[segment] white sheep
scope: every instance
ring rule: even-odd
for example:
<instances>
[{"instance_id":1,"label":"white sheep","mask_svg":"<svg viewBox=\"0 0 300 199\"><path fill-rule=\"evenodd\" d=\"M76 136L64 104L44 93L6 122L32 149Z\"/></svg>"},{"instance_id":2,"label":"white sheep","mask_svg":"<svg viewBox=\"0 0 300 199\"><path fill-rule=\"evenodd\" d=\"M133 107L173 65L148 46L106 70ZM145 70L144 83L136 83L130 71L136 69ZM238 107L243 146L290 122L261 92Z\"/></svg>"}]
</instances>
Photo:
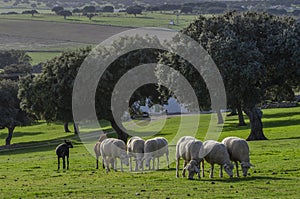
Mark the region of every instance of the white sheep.
<instances>
[{"instance_id":1,"label":"white sheep","mask_svg":"<svg viewBox=\"0 0 300 199\"><path fill-rule=\"evenodd\" d=\"M96 156L96 169L98 169L98 167L99 157L101 156L100 149L101 142L106 139L107 139L107 138L106 134L101 134L101 135L98 141L95 145L94 147L94 151ZM102 164L103 168L105 168L104 163L103 161Z\"/></svg>"},{"instance_id":2,"label":"white sheep","mask_svg":"<svg viewBox=\"0 0 300 199\"><path fill-rule=\"evenodd\" d=\"M151 170L150 161L153 160L153 166L152 168L154 171L155 167L155 158L157 158L157 169L159 169L159 157L164 156L162 155L166 154L167 164L169 169L169 156L168 158L169 152L168 147L168 143L166 139L162 137L155 137L157 138L150 139L146 141L145 140L144 152L145 166L150 168L148 169Z\"/></svg>"},{"instance_id":3,"label":"white sheep","mask_svg":"<svg viewBox=\"0 0 300 199\"><path fill-rule=\"evenodd\" d=\"M181 157L184 161L184 166L182 173L182 177L185 177L185 171L188 170L188 179L193 179L194 174L196 173L198 174L198 178L200 178L200 164L203 158L200 157L200 151L202 147L202 142L193 137L189 136L185 136L181 138L177 141L176 148L176 153L175 157L177 161L176 162L176 176L178 179L179 175L179 167L180 159Z\"/></svg>"},{"instance_id":4,"label":"white sheep","mask_svg":"<svg viewBox=\"0 0 300 199\"><path fill-rule=\"evenodd\" d=\"M127 155L125 142L121 140L113 138L108 138L104 140L103 140L100 146L100 152L104 162L106 169L107 172L110 171L109 166L109 160L113 159L113 167L116 172L117 170L117 162L116 158L119 158L121 161L121 171L123 171L123 163L127 166L129 165L128 160L128 155Z\"/></svg>"},{"instance_id":5,"label":"white sheep","mask_svg":"<svg viewBox=\"0 0 300 199\"><path fill-rule=\"evenodd\" d=\"M135 136L129 139L127 143L127 152L129 156L130 160L130 171L132 171L132 157L134 157L136 162L135 171L139 171L138 170L139 167L142 171L143 170L143 166L144 150L144 146L145 142L142 138Z\"/></svg>"},{"instance_id":6,"label":"white sheep","mask_svg":"<svg viewBox=\"0 0 300 199\"><path fill-rule=\"evenodd\" d=\"M224 139L223 140L222 142L226 147L230 157L230 160L235 162L236 168L236 173L237 177L239 177L238 164L238 162L240 162L244 178L245 177L247 176L247 173L250 167L253 166L250 162L249 151L249 147L246 141L246 140L236 137L228 137Z\"/></svg>"},{"instance_id":7,"label":"white sheep","mask_svg":"<svg viewBox=\"0 0 300 199\"><path fill-rule=\"evenodd\" d=\"M232 175L233 166L230 161L229 155L225 146L225 145L219 142L212 140L208 140L203 143L203 149L201 150L201 154L200 156L205 158L206 161L211 164L210 177L210 178L214 178L213 177L214 164L219 164L220 166L220 177L223 177L223 173L222 169L223 167L225 171L231 178L233 174ZM202 170L204 170L204 164L202 164Z\"/></svg>"}]
</instances>

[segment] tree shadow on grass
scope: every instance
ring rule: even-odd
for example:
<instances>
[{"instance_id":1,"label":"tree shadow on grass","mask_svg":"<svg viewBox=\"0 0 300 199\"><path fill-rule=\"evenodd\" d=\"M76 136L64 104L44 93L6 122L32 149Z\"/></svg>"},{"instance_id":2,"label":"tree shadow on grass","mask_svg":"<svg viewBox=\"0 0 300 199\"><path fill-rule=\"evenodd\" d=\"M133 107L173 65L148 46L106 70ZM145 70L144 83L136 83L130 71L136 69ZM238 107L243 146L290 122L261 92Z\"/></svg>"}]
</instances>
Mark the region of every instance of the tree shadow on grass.
<instances>
[{"instance_id":1,"label":"tree shadow on grass","mask_svg":"<svg viewBox=\"0 0 300 199\"><path fill-rule=\"evenodd\" d=\"M0 146L0 156L2 155L15 154L22 154L34 152L49 151L54 151L57 145L64 142L65 138L67 140L71 140L74 146L81 144L81 139L79 135L71 134L66 134L66 136L49 140L38 141L24 142L16 143L9 146ZM95 144L98 140L100 135L96 134L100 131L96 131L94 132L86 133L82 133L81 136L86 138L87 137L91 136L91 140L95 140ZM22 137L23 136L42 134L42 132L29 132L27 133L20 133ZM111 133L107 136L110 137L117 137L117 133ZM104 130L105 133L110 132L111 132L112 128ZM14 137L16 137L16 135L20 132L16 132L15 134L14 132ZM8 135L4 134L3 134L4 138Z\"/></svg>"},{"instance_id":2,"label":"tree shadow on grass","mask_svg":"<svg viewBox=\"0 0 300 199\"><path fill-rule=\"evenodd\" d=\"M278 113L274 113L270 114L265 113L263 114L263 118L268 118L266 119L272 118L276 118L291 117L296 115L300 115L300 112L282 112Z\"/></svg>"},{"instance_id":3,"label":"tree shadow on grass","mask_svg":"<svg viewBox=\"0 0 300 199\"><path fill-rule=\"evenodd\" d=\"M0 156L3 155L21 154L34 152L49 151L53 150L54 151L57 145L64 142L64 139L72 140L73 144L73 145L77 145L80 140L79 136L75 135L69 135L67 136L50 140L41 141L23 142L14 144L7 146L0 146Z\"/></svg>"},{"instance_id":4,"label":"tree shadow on grass","mask_svg":"<svg viewBox=\"0 0 300 199\"><path fill-rule=\"evenodd\" d=\"M285 120L267 121L263 121L263 127L264 129L268 128L283 127L288 126L292 126L299 125L300 123L300 119L290 119L292 120L285 119ZM248 128L250 132L250 124L248 124L245 126L238 126L238 124L236 123L228 123L230 124L225 124L224 129L223 127L223 132L234 131L247 130Z\"/></svg>"},{"instance_id":5,"label":"tree shadow on grass","mask_svg":"<svg viewBox=\"0 0 300 199\"><path fill-rule=\"evenodd\" d=\"M269 139L272 140L283 140L296 139L300 139L300 136L296 137L292 137L284 138L279 138Z\"/></svg>"},{"instance_id":6,"label":"tree shadow on grass","mask_svg":"<svg viewBox=\"0 0 300 199\"><path fill-rule=\"evenodd\" d=\"M14 139L16 137L33 136L39 135L44 133L41 132L15 132L13 135ZM2 133L4 134L0 134L0 139L5 139L7 137L7 133Z\"/></svg>"},{"instance_id":7,"label":"tree shadow on grass","mask_svg":"<svg viewBox=\"0 0 300 199\"><path fill-rule=\"evenodd\" d=\"M292 120L285 119L287 120L283 120L269 121L263 121L263 124L264 128L270 128L279 127L290 126L299 125L300 123L300 119L290 119Z\"/></svg>"},{"instance_id":8,"label":"tree shadow on grass","mask_svg":"<svg viewBox=\"0 0 300 199\"><path fill-rule=\"evenodd\" d=\"M237 183L243 181L248 181L265 180L294 180L290 178L277 177L261 176L252 176L250 177L244 177L236 178L238 177L228 178L203 178L199 179L199 181L216 182L234 183Z\"/></svg>"}]
</instances>

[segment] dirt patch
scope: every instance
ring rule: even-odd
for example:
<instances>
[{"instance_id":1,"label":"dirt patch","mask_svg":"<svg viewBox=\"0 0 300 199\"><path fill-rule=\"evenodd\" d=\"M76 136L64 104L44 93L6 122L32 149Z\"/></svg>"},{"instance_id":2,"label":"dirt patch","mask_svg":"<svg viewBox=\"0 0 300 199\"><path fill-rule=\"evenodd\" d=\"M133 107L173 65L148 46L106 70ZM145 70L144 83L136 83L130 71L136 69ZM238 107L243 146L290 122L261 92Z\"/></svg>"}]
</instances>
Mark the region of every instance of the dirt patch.
<instances>
[{"instance_id":1,"label":"dirt patch","mask_svg":"<svg viewBox=\"0 0 300 199\"><path fill-rule=\"evenodd\" d=\"M22 20L18 20L0 19L0 42L1 44L0 49L17 49L30 50L53 49L64 49L62 48L81 46L97 44L108 38L113 35L130 29L128 28L122 27L87 24L65 23L51 22Z\"/></svg>"}]
</instances>

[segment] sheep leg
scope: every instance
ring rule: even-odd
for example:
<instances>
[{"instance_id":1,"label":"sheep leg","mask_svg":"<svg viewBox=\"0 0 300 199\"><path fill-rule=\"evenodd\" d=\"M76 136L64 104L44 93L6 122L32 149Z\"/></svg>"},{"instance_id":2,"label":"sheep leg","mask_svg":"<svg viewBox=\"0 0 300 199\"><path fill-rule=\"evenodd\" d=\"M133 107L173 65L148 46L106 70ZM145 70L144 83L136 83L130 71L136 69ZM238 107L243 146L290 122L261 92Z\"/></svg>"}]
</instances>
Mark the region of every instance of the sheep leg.
<instances>
[{"instance_id":1,"label":"sheep leg","mask_svg":"<svg viewBox=\"0 0 300 199\"><path fill-rule=\"evenodd\" d=\"M138 162L136 158L136 163L135 170L137 173L138 169Z\"/></svg>"},{"instance_id":2,"label":"sheep leg","mask_svg":"<svg viewBox=\"0 0 300 199\"><path fill-rule=\"evenodd\" d=\"M179 178L179 170L180 158L177 157L176 166L176 177Z\"/></svg>"},{"instance_id":3,"label":"sheep leg","mask_svg":"<svg viewBox=\"0 0 300 199\"><path fill-rule=\"evenodd\" d=\"M202 165L202 176L203 178L205 174L204 169L204 160L201 161Z\"/></svg>"},{"instance_id":4,"label":"sheep leg","mask_svg":"<svg viewBox=\"0 0 300 199\"><path fill-rule=\"evenodd\" d=\"M102 159L102 165L103 169L105 169L105 165L103 157Z\"/></svg>"},{"instance_id":5,"label":"sheep leg","mask_svg":"<svg viewBox=\"0 0 300 199\"><path fill-rule=\"evenodd\" d=\"M222 179L223 175L223 167L224 166L220 165L220 176Z\"/></svg>"},{"instance_id":6,"label":"sheep leg","mask_svg":"<svg viewBox=\"0 0 300 199\"><path fill-rule=\"evenodd\" d=\"M159 157L157 157L157 170L159 170Z\"/></svg>"},{"instance_id":7,"label":"sheep leg","mask_svg":"<svg viewBox=\"0 0 300 199\"><path fill-rule=\"evenodd\" d=\"M65 156L61 159L63 159L63 169L65 169L65 165L66 167L65 162Z\"/></svg>"},{"instance_id":8,"label":"sheep leg","mask_svg":"<svg viewBox=\"0 0 300 199\"><path fill-rule=\"evenodd\" d=\"M113 167L114 171L117 171L117 162L116 158L112 158L114 159L114 169Z\"/></svg>"},{"instance_id":9,"label":"sheep leg","mask_svg":"<svg viewBox=\"0 0 300 199\"><path fill-rule=\"evenodd\" d=\"M199 170L198 177L198 179L202 178L200 176L200 166L201 162L200 161L198 165L197 166Z\"/></svg>"},{"instance_id":10,"label":"sheep leg","mask_svg":"<svg viewBox=\"0 0 300 199\"><path fill-rule=\"evenodd\" d=\"M96 155L96 169L98 169L99 156Z\"/></svg>"},{"instance_id":11,"label":"sheep leg","mask_svg":"<svg viewBox=\"0 0 300 199\"><path fill-rule=\"evenodd\" d=\"M108 162L107 161L106 155L105 157L104 155L102 159L104 164L106 168L106 173L108 173L110 171Z\"/></svg>"},{"instance_id":12,"label":"sheep leg","mask_svg":"<svg viewBox=\"0 0 300 199\"><path fill-rule=\"evenodd\" d=\"M69 156L67 156L67 169L69 169Z\"/></svg>"},{"instance_id":13,"label":"sheep leg","mask_svg":"<svg viewBox=\"0 0 300 199\"><path fill-rule=\"evenodd\" d=\"M211 164L210 177L211 178L213 178L213 176L214 164Z\"/></svg>"},{"instance_id":14,"label":"sheep leg","mask_svg":"<svg viewBox=\"0 0 300 199\"><path fill-rule=\"evenodd\" d=\"M186 170L185 168L187 164L187 161L184 161L182 173L182 177L185 178L185 174Z\"/></svg>"},{"instance_id":15,"label":"sheep leg","mask_svg":"<svg viewBox=\"0 0 300 199\"><path fill-rule=\"evenodd\" d=\"M58 171L60 168L60 157L58 157Z\"/></svg>"},{"instance_id":16,"label":"sheep leg","mask_svg":"<svg viewBox=\"0 0 300 199\"><path fill-rule=\"evenodd\" d=\"M123 166L122 159L120 159L120 168L121 172L125 171L123 170Z\"/></svg>"},{"instance_id":17,"label":"sheep leg","mask_svg":"<svg viewBox=\"0 0 300 199\"><path fill-rule=\"evenodd\" d=\"M131 156L129 157L130 161L130 170L132 173L132 157Z\"/></svg>"},{"instance_id":18,"label":"sheep leg","mask_svg":"<svg viewBox=\"0 0 300 199\"><path fill-rule=\"evenodd\" d=\"M238 163L239 162L235 161L236 167L236 174L238 178L239 176L239 172Z\"/></svg>"},{"instance_id":19,"label":"sheep leg","mask_svg":"<svg viewBox=\"0 0 300 199\"><path fill-rule=\"evenodd\" d=\"M169 160L168 153L166 155L168 170L170 168L169 164Z\"/></svg>"},{"instance_id":20,"label":"sheep leg","mask_svg":"<svg viewBox=\"0 0 300 199\"><path fill-rule=\"evenodd\" d=\"M111 169L113 169L114 163L114 159L112 158L110 158Z\"/></svg>"},{"instance_id":21,"label":"sheep leg","mask_svg":"<svg viewBox=\"0 0 300 199\"><path fill-rule=\"evenodd\" d=\"M152 167L153 165L152 169L155 170L155 157L152 158L153 162L153 164Z\"/></svg>"}]
</instances>

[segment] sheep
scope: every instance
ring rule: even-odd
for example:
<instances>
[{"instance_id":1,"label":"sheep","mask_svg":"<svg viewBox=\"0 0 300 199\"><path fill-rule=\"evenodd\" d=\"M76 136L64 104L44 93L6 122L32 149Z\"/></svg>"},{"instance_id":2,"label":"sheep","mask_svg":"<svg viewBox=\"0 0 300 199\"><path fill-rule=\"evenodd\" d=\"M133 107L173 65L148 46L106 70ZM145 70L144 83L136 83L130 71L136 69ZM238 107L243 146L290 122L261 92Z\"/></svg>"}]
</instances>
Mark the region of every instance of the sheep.
<instances>
[{"instance_id":1,"label":"sheep","mask_svg":"<svg viewBox=\"0 0 300 199\"><path fill-rule=\"evenodd\" d=\"M144 150L144 146L145 142L142 138L135 136L129 139L127 143L127 152L129 156L130 160L130 171L132 171L132 157L134 157L136 162L135 171L139 171L138 170L139 167L142 171L143 170L143 166Z\"/></svg>"},{"instance_id":2,"label":"sheep","mask_svg":"<svg viewBox=\"0 0 300 199\"><path fill-rule=\"evenodd\" d=\"M182 173L182 177L185 177L185 171L188 170L188 179L192 180L195 173L199 174L198 175L198 178L200 178L200 164L203 158L200 158L200 151L202 147L202 142L193 137L189 136L184 136L179 139L176 145L176 153L175 157L177 161L176 162L176 177L179 178L179 167L180 159L181 157L184 161L184 166Z\"/></svg>"},{"instance_id":3,"label":"sheep","mask_svg":"<svg viewBox=\"0 0 300 199\"><path fill-rule=\"evenodd\" d=\"M229 155L225 146L225 145L219 142L212 140L208 140L203 143L203 150L202 148L200 157L204 157L207 162L211 164L210 177L210 178L214 178L213 177L214 164L216 163L220 165L220 177L223 177L223 173L222 168L224 167L225 172L231 177L232 177L233 173L232 175L233 166L230 161ZM204 164L202 164L202 170L204 170Z\"/></svg>"},{"instance_id":4,"label":"sheep","mask_svg":"<svg viewBox=\"0 0 300 199\"><path fill-rule=\"evenodd\" d=\"M169 156L168 158L169 152L168 147L168 143L166 139L162 137L158 137L150 139L146 141L145 140L144 150L144 154L145 166L149 168L150 171L150 161L153 160L153 165L152 169L154 170L155 168L154 163L155 165L155 158L157 158L157 169L159 169L159 157L164 156L162 155L166 154L167 164L169 169Z\"/></svg>"},{"instance_id":5,"label":"sheep","mask_svg":"<svg viewBox=\"0 0 300 199\"><path fill-rule=\"evenodd\" d=\"M64 159L63 160L63 168L64 170L66 166L65 163L65 157L67 157L67 169L69 169L69 148L73 148L72 142L70 141L64 140L64 143L61 144L56 147L56 154L58 158L58 171L60 168L60 158Z\"/></svg>"},{"instance_id":6,"label":"sheep","mask_svg":"<svg viewBox=\"0 0 300 199\"><path fill-rule=\"evenodd\" d=\"M106 134L101 134L101 135L97 143L96 143L94 147L94 151L96 156L96 169L98 169L98 167L99 157L101 156L100 149L101 142L106 139L107 139L107 138ZM105 168L104 163L102 160L102 165L103 169Z\"/></svg>"},{"instance_id":7,"label":"sheep","mask_svg":"<svg viewBox=\"0 0 300 199\"><path fill-rule=\"evenodd\" d=\"M230 157L230 160L235 162L236 168L236 173L237 177L239 177L238 164L238 162L240 162L244 178L245 176L246 178L249 168L253 166L250 162L249 153L249 147L246 141L246 140L236 137L228 137L224 139L223 140L222 142L226 147Z\"/></svg>"},{"instance_id":8,"label":"sheep","mask_svg":"<svg viewBox=\"0 0 300 199\"><path fill-rule=\"evenodd\" d=\"M116 172L117 170L117 163L116 158L119 158L121 161L121 171L123 171L123 163L127 166L129 166L128 159L128 155L127 155L125 142L121 140L113 138L108 138L104 140L103 140L100 146L100 152L103 159L104 165L105 163L106 172L108 172L110 171L108 163L108 159L109 160L113 159L113 168Z\"/></svg>"}]
</instances>

